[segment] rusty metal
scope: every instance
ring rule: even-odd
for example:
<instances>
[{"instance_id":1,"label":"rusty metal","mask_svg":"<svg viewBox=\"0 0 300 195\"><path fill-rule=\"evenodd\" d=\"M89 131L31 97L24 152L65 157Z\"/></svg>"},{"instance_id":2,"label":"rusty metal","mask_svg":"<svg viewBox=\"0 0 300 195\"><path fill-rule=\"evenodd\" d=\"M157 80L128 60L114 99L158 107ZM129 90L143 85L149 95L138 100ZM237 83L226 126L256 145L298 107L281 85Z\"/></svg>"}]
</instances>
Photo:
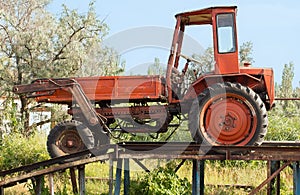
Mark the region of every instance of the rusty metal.
<instances>
[{"instance_id":1,"label":"rusty metal","mask_svg":"<svg viewBox=\"0 0 300 195\"><path fill-rule=\"evenodd\" d=\"M79 188L79 195L84 195L86 194L85 179L85 165L83 164L84 165L80 165L76 168L78 168L78 172Z\"/></svg>"},{"instance_id":2,"label":"rusty metal","mask_svg":"<svg viewBox=\"0 0 300 195\"><path fill-rule=\"evenodd\" d=\"M35 81L31 84L27 85L18 85L13 88L14 93L19 94L27 94L27 97L41 97L45 96L45 92L51 94L58 90L61 90L69 93L69 96L74 97L70 100L74 104L78 104L87 122L88 121L90 125L94 126L100 123L103 126L105 126L105 122L102 118L98 116L91 103L89 99L83 91L80 84L76 80L72 79L41 79Z\"/></svg>"},{"instance_id":3,"label":"rusty metal","mask_svg":"<svg viewBox=\"0 0 300 195\"><path fill-rule=\"evenodd\" d=\"M112 195L113 193L114 182L113 173L114 172L113 169L113 165L114 167L113 163L113 159L111 158L109 158L109 195Z\"/></svg>"},{"instance_id":4,"label":"rusty metal","mask_svg":"<svg viewBox=\"0 0 300 195\"><path fill-rule=\"evenodd\" d=\"M194 143L186 142L123 142L116 145L112 144L112 145L103 146L99 148L98 147L72 154L40 162L30 165L28 165L9 170L0 171L0 176L3 176L19 172L25 172L53 165L71 159L89 154L97 153L101 153L101 149L105 151L109 148L114 150L108 155L113 155L113 158L119 158L123 155L135 153L140 156L145 155L143 158L152 153L158 156L173 155L173 157L176 153L178 158L187 157L196 159L200 157L203 159L215 159L221 157L220 159L226 159L226 151L231 152L231 159L234 160L284 160L300 160L300 154L298 154L300 150L299 142L265 142L260 146L207 146ZM237 150L241 153L236 154ZM206 153L202 151L207 151ZM133 157L129 159L135 158Z\"/></svg>"},{"instance_id":5,"label":"rusty metal","mask_svg":"<svg viewBox=\"0 0 300 195\"><path fill-rule=\"evenodd\" d=\"M130 193L130 163L129 159L124 159L124 195L129 195Z\"/></svg>"},{"instance_id":6,"label":"rusty metal","mask_svg":"<svg viewBox=\"0 0 300 195\"><path fill-rule=\"evenodd\" d=\"M299 155L300 147L296 141L294 146L291 142L282 142L280 146L280 142L263 144L263 146L212 146L202 146L198 144L186 142L186 143L173 142L165 143L167 142L155 143L151 142L139 143L120 143L116 145L109 145L104 149L110 148L110 153L87 159L84 159L72 162L68 162L63 164L56 164L65 161L68 159L74 159L74 157L84 156L88 153L100 153L98 148L93 148L93 149L44 161L10 170L0 172L0 176L5 176L5 179L0 181L0 188L2 188L13 185L19 182L23 182L33 177L37 177L69 168L76 167L93 162L111 159L132 159L137 162L140 162L135 159L183 159L206 160L265 160L290 161L285 166L289 165L292 162L300 161L300 153ZM269 182L275 175L274 174L264 182L264 184ZM276 173L281 171L284 167L281 167ZM14 176L9 179L8 175ZM148 169L144 167L146 171ZM39 170L44 167L46 168Z\"/></svg>"},{"instance_id":7,"label":"rusty metal","mask_svg":"<svg viewBox=\"0 0 300 195\"><path fill-rule=\"evenodd\" d=\"M149 133L166 132L169 124L172 119L170 112L166 105L155 105L153 106L143 106L121 107L111 107L95 108L95 110L99 115L103 117L107 120L112 119L119 119L128 122L132 127L135 123L138 127L126 128L122 128L120 124L119 129L124 132L139 133ZM82 111L79 107L73 107L68 110L68 113L72 115L76 118L81 118L84 113ZM173 109L171 114L178 114L178 112ZM157 122L156 126L149 125L149 123ZM117 130L116 126L115 129L111 128L111 131Z\"/></svg>"},{"instance_id":8,"label":"rusty metal","mask_svg":"<svg viewBox=\"0 0 300 195\"><path fill-rule=\"evenodd\" d=\"M63 162L69 159L73 159L80 156L86 156L87 154L100 153L99 150L106 150L109 148L113 149L113 153L108 154L113 156L113 158L122 158L125 156L131 159L138 158L136 159L145 158L154 158L175 157L179 159L203 159L212 160L216 159L225 160L229 157L225 153L231 152L230 159L235 160L281 160L300 161L300 147L299 142L266 142L259 146L205 146L194 143L186 142L155 142L157 143L149 142L123 142L116 145L109 145L91 149L68 155L24 166L9 170L1 171L0 176L10 175L19 172L26 172Z\"/></svg>"},{"instance_id":9,"label":"rusty metal","mask_svg":"<svg viewBox=\"0 0 300 195\"><path fill-rule=\"evenodd\" d=\"M0 177L4 177L3 176L12 174L17 173L25 173L34 170L57 164L62 162L66 162L67 160L76 158L81 156L85 156L92 153L92 154L100 152L101 154L101 151L106 151L108 148L117 147L116 145L107 145L99 147L88 150L86 150L71 154L63 156L58 157L51 159L39 162L32 164L19 167L13 169L0 171Z\"/></svg>"},{"instance_id":10,"label":"rusty metal","mask_svg":"<svg viewBox=\"0 0 300 195\"><path fill-rule=\"evenodd\" d=\"M51 173L48 175L49 177L48 181L49 179L49 191L50 195L54 195L55 194L54 191L55 190L54 187L54 177L53 173Z\"/></svg>"},{"instance_id":11,"label":"rusty metal","mask_svg":"<svg viewBox=\"0 0 300 195\"><path fill-rule=\"evenodd\" d=\"M114 195L118 195L120 194L120 190L122 178L121 179L122 175L121 176L122 172L123 159L119 159L117 160L116 175L115 188Z\"/></svg>"},{"instance_id":12,"label":"rusty metal","mask_svg":"<svg viewBox=\"0 0 300 195\"><path fill-rule=\"evenodd\" d=\"M273 173L270 177L265 180L257 187L250 192L249 195L254 195L258 193L261 189L273 179L284 169L288 166L291 165L292 162L288 161L289 162L284 163L278 170Z\"/></svg>"},{"instance_id":13,"label":"rusty metal","mask_svg":"<svg viewBox=\"0 0 300 195\"><path fill-rule=\"evenodd\" d=\"M96 112L102 115L106 118L128 118L128 116L130 116L134 118L147 119L151 118L154 119L164 117L166 116L166 112L168 112L168 106L162 105L155 105L153 106L142 106L122 107L109 107L95 108ZM82 110L78 107L74 107L74 108L68 110L68 114L75 115L82 114Z\"/></svg>"},{"instance_id":14,"label":"rusty metal","mask_svg":"<svg viewBox=\"0 0 300 195\"><path fill-rule=\"evenodd\" d=\"M118 102L122 102L130 100L133 102L148 101L165 101L164 87L161 76L156 75L150 76L116 76L88 77L70 78L42 79L38 79L27 85L17 85L13 87L13 92L17 94L27 94L28 97L36 97L36 102L41 102L58 103L71 105L74 97L67 91L65 89L77 83L82 87L83 91L90 100L97 102L111 100Z\"/></svg>"},{"instance_id":15,"label":"rusty metal","mask_svg":"<svg viewBox=\"0 0 300 195\"><path fill-rule=\"evenodd\" d=\"M47 174L56 172L70 168L75 167L86 164L99 161L107 160L110 157L107 155L103 155L101 156L95 157L87 159L84 159L59 165L53 166L39 170L34 171L17 176L9 178L5 178L5 179L0 181L0 187L3 187L10 186L17 183L22 181L24 182L28 179L39 176L47 175Z\"/></svg>"},{"instance_id":16,"label":"rusty metal","mask_svg":"<svg viewBox=\"0 0 300 195\"><path fill-rule=\"evenodd\" d=\"M186 159L182 159L184 160L180 160L182 161L178 164L180 165L177 165L176 169L174 171L176 174L177 172L182 166L186 161Z\"/></svg>"},{"instance_id":17,"label":"rusty metal","mask_svg":"<svg viewBox=\"0 0 300 195\"><path fill-rule=\"evenodd\" d=\"M288 160L295 161L300 160L300 153L299 155L300 147L298 146L233 146L209 146L201 145L193 143L168 143L164 142L158 143L148 143L123 143L119 144L119 147L125 149L125 151L120 151L119 157L126 158L153 158L157 159L168 158L188 159L211 160Z\"/></svg>"},{"instance_id":18,"label":"rusty metal","mask_svg":"<svg viewBox=\"0 0 300 195\"><path fill-rule=\"evenodd\" d=\"M294 179L293 184L293 194L300 194L300 171L299 162L295 162L294 164L293 162L293 181Z\"/></svg>"},{"instance_id":19,"label":"rusty metal","mask_svg":"<svg viewBox=\"0 0 300 195\"><path fill-rule=\"evenodd\" d=\"M71 86L73 87L68 87L67 89L73 96L75 102L74 103L79 105L80 108L85 118L89 123L90 125L94 126L100 122L100 124L104 124L104 121L97 116L97 114L88 98L87 98L85 94L82 90L81 86L76 82L73 83L75 84Z\"/></svg>"},{"instance_id":20,"label":"rusty metal","mask_svg":"<svg viewBox=\"0 0 300 195\"><path fill-rule=\"evenodd\" d=\"M73 168L70 168L70 173L71 181L73 192L74 194L78 194L78 188L76 178L75 168L71 167Z\"/></svg>"},{"instance_id":21,"label":"rusty metal","mask_svg":"<svg viewBox=\"0 0 300 195\"><path fill-rule=\"evenodd\" d=\"M293 147L297 147L299 146L300 148L300 141L264 141L262 144L262 146L268 146L281 147L286 146L286 147L288 146Z\"/></svg>"},{"instance_id":22,"label":"rusty metal","mask_svg":"<svg viewBox=\"0 0 300 195\"><path fill-rule=\"evenodd\" d=\"M275 100L284 101L295 101L300 100L300 98L275 98Z\"/></svg>"},{"instance_id":23,"label":"rusty metal","mask_svg":"<svg viewBox=\"0 0 300 195\"><path fill-rule=\"evenodd\" d=\"M157 126L152 127L145 125L137 125L133 127L126 128L120 128L123 132L138 133L159 133L166 132L173 117L187 114L190 111L191 103L207 89L211 86L226 82L227 83L238 83L253 90L264 102L267 108L271 109L274 101L274 79L273 70L269 68L264 68L240 67L238 59L238 47L236 27L236 18L237 6L222 6L220 7L212 7L189 12L180 13L175 16L176 23L165 77L158 75L132 76L103 76L72 78L38 79L27 85L16 85L12 90L17 94L24 94L28 97L35 97L37 102L45 102L61 104L66 104L70 107L69 114L81 122L87 123L89 128L93 129L93 134L97 131L105 131L101 133L112 134L112 130L108 127L118 118L131 124L135 123L146 124L148 119L161 124L161 128ZM184 37L185 27L194 25L212 25L214 57L216 62L213 72L202 74L189 88L182 87L184 75L187 71L189 66L189 62L199 63L199 62L181 53ZM225 52L219 52L219 34L216 32L225 25L232 29L232 34L227 38L232 41L232 49ZM220 144L235 144L246 145L251 142L251 139L259 139L250 135L248 138L240 142L239 138L232 136L237 134L231 131L230 137L227 133L223 138ZM238 124L250 123L254 128L255 122L249 120L254 117L242 117ZM183 72L178 69L181 57L188 59L184 67ZM240 128L232 128L237 124L229 124L228 131L238 130ZM256 130L249 129L243 133L243 136L250 132L254 134ZM199 120L194 115L189 119L191 122ZM152 102L164 105L162 106L155 106ZM231 105L240 105L238 100ZM176 72L176 78L172 78L173 72ZM206 141L212 144L214 139ZM238 106L231 106L233 111ZM206 119L200 118L200 123ZM224 140L230 140L229 143L225 142ZM202 139L208 139L204 135ZM265 100L266 96L270 99ZM244 113L248 110L243 109ZM207 123L206 127L210 125Z\"/></svg>"},{"instance_id":24,"label":"rusty metal","mask_svg":"<svg viewBox=\"0 0 300 195\"><path fill-rule=\"evenodd\" d=\"M267 186L267 195L280 195L280 172L276 177L269 182ZM267 164L267 178L268 178L275 172L280 168L281 161L268 161Z\"/></svg>"},{"instance_id":25,"label":"rusty metal","mask_svg":"<svg viewBox=\"0 0 300 195\"><path fill-rule=\"evenodd\" d=\"M133 158L131 159L137 163L135 164L138 164L144 171L149 173L150 171L139 159Z\"/></svg>"}]
</instances>

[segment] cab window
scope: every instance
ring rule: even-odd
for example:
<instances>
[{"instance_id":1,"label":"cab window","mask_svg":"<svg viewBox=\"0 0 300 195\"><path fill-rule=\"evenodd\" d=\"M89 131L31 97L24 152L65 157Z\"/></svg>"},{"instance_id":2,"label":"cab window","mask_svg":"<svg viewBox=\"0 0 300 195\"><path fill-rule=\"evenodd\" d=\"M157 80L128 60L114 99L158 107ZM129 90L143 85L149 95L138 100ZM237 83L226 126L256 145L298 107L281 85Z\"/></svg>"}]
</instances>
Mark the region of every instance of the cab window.
<instances>
[{"instance_id":1,"label":"cab window","mask_svg":"<svg viewBox=\"0 0 300 195\"><path fill-rule=\"evenodd\" d=\"M232 13L229 13L225 14L218 14L217 17L217 26L218 46L218 52L221 53L228 53L235 52L236 50L236 44L235 39L236 41L234 30L234 16Z\"/></svg>"}]
</instances>

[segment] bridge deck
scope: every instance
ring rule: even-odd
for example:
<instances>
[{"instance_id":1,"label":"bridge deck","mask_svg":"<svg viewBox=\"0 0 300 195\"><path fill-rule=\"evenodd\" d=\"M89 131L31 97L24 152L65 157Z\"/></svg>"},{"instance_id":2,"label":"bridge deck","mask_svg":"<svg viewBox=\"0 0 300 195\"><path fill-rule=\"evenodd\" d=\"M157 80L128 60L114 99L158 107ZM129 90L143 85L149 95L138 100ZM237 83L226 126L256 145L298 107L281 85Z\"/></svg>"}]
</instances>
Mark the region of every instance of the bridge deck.
<instances>
[{"instance_id":1,"label":"bridge deck","mask_svg":"<svg viewBox=\"0 0 300 195\"><path fill-rule=\"evenodd\" d=\"M78 167L90 163L100 161L124 159L182 159L205 160L255 160L278 161L286 161L290 163L300 161L300 142L266 142L260 146L207 146L186 142L126 142L122 143L104 146L100 148L95 148L77 153L29 165L24 166L9 170L0 171L0 187L2 192L4 188L20 183L25 182L29 179L38 177L70 168ZM73 161L74 162L60 163L70 159L83 156L89 154L95 154L104 149L104 150L109 149L107 154L100 155L95 157Z\"/></svg>"}]
</instances>

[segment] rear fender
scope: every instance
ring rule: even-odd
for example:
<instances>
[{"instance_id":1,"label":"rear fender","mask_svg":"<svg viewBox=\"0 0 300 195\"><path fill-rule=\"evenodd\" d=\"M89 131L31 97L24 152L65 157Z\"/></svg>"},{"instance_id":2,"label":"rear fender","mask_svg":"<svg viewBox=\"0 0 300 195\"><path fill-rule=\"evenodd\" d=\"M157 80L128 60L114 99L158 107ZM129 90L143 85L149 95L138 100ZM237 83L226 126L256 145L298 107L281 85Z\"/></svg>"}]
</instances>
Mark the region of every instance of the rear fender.
<instances>
[{"instance_id":1,"label":"rear fender","mask_svg":"<svg viewBox=\"0 0 300 195\"><path fill-rule=\"evenodd\" d=\"M252 89L257 93L263 92L266 91L265 83L264 78L263 76L259 76L255 77L248 74L242 74L219 75L206 75L201 77L191 85L184 96L182 100L182 103L189 103L198 97L198 95L202 93L205 89L217 83L222 83L226 82L239 83L244 86L250 87Z\"/></svg>"}]
</instances>

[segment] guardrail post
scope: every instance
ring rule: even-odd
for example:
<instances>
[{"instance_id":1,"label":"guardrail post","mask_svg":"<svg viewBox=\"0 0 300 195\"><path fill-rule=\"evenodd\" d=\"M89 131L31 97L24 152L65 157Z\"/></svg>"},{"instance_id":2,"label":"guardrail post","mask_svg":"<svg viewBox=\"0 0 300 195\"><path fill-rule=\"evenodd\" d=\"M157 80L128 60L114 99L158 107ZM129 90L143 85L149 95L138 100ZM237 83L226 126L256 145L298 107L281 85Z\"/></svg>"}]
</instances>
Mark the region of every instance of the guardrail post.
<instances>
[{"instance_id":1,"label":"guardrail post","mask_svg":"<svg viewBox=\"0 0 300 195\"><path fill-rule=\"evenodd\" d=\"M79 194L81 195L85 195L85 190L86 192L85 187L85 167L83 164L82 166L78 166L78 173L79 189Z\"/></svg>"},{"instance_id":2,"label":"guardrail post","mask_svg":"<svg viewBox=\"0 0 300 195\"><path fill-rule=\"evenodd\" d=\"M41 195L43 182L42 181L43 176L38 176L34 178L35 182L35 189L34 190L36 195Z\"/></svg>"},{"instance_id":3,"label":"guardrail post","mask_svg":"<svg viewBox=\"0 0 300 195\"><path fill-rule=\"evenodd\" d=\"M272 179L270 183L269 182L268 187L267 194L270 195L280 195L280 174L278 174L276 178ZM268 161L268 178L280 168L280 161Z\"/></svg>"},{"instance_id":4,"label":"guardrail post","mask_svg":"<svg viewBox=\"0 0 300 195\"><path fill-rule=\"evenodd\" d=\"M129 159L124 159L124 195L129 195L130 191L130 170L129 163Z\"/></svg>"},{"instance_id":5,"label":"guardrail post","mask_svg":"<svg viewBox=\"0 0 300 195\"><path fill-rule=\"evenodd\" d=\"M294 162L293 165L293 194L296 195L300 194L300 169L299 162Z\"/></svg>"},{"instance_id":6,"label":"guardrail post","mask_svg":"<svg viewBox=\"0 0 300 195\"><path fill-rule=\"evenodd\" d=\"M122 168L122 163L123 159L118 159L117 162L116 176L116 180L115 187L114 195L119 195L120 193L121 184Z\"/></svg>"},{"instance_id":7,"label":"guardrail post","mask_svg":"<svg viewBox=\"0 0 300 195\"><path fill-rule=\"evenodd\" d=\"M76 178L75 170L72 166L72 168L70 168L70 174L72 186L73 192L75 194L79 193L78 192L78 190Z\"/></svg>"},{"instance_id":8,"label":"guardrail post","mask_svg":"<svg viewBox=\"0 0 300 195\"><path fill-rule=\"evenodd\" d=\"M204 162L206 161L202 160L193 160L193 170L192 187L192 195L204 195Z\"/></svg>"},{"instance_id":9,"label":"guardrail post","mask_svg":"<svg viewBox=\"0 0 300 195\"><path fill-rule=\"evenodd\" d=\"M112 195L113 193L113 189L114 185L113 184L114 180L113 175L113 161L112 156L110 156L109 161L109 195Z\"/></svg>"},{"instance_id":10,"label":"guardrail post","mask_svg":"<svg viewBox=\"0 0 300 195\"><path fill-rule=\"evenodd\" d=\"M50 195L54 195L54 184L53 177L53 173L50 173L49 176L49 189L50 187L49 192L50 190Z\"/></svg>"}]
</instances>

